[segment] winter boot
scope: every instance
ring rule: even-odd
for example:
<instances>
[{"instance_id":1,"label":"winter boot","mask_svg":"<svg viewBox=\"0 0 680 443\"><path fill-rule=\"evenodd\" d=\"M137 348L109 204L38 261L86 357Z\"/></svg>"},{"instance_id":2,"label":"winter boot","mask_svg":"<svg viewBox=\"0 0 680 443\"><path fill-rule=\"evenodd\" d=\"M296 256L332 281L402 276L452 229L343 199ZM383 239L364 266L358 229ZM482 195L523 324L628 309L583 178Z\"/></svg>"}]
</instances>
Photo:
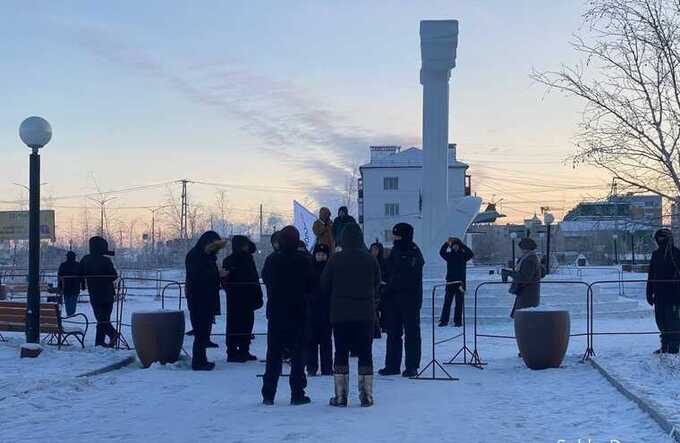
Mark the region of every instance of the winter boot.
<instances>
[{"instance_id":1,"label":"winter boot","mask_svg":"<svg viewBox=\"0 0 680 443\"><path fill-rule=\"evenodd\" d=\"M400 369L393 369L386 367L384 368L379 370L378 372L381 376L385 376L398 375L401 373Z\"/></svg>"},{"instance_id":2,"label":"winter boot","mask_svg":"<svg viewBox=\"0 0 680 443\"><path fill-rule=\"evenodd\" d=\"M358 381L359 391L359 396L361 403L361 407L369 407L374 404L373 395L373 375L359 375Z\"/></svg>"},{"instance_id":3,"label":"winter boot","mask_svg":"<svg viewBox=\"0 0 680 443\"><path fill-rule=\"evenodd\" d=\"M348 389L349 374L334 374L335 387L335 396L330 399L328 403L332 406L341 407L347 407Z\"/></svg>"},{"instance_id":4,"label":"winter boot","mask_svg":"<svg viewBox=\"0 0 680 443\"><path fill-rule=\"evenodd\" d=\"M303 394L299 395L293 396L291 398L291 405L303 405L311 403L311 399L307 396Z\"/></svg>"}]
</instances>

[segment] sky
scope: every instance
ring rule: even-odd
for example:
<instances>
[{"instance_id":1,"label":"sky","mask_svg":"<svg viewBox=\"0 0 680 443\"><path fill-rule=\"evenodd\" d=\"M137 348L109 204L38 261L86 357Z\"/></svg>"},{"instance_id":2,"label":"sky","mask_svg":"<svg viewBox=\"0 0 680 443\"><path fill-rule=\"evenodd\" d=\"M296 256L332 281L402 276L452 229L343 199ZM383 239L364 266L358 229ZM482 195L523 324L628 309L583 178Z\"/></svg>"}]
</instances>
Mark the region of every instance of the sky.
<instances>
[{"instance_id":1,"label":"sky","mask_svg":"<svg viewBox=\"0 0 680 443\"><path fill-rule=\"evenodd\" d=\"M28 150L19 140L17 127L26 116L39 115L51 121L54 137L42 153L43 195L52 196L59 226L77 219L80 206L97 206L82 195L141 186L144 190L116 193L109 210L121 219L137 218L142 226L149 221L149 212L137 207L164 205L171 191L179 196L176 181L184 177L200 183L189 185L193 201L213 206L217 190L224 190L233 217L252 218L261 203L267 212L290 216L292 199L334 207L354 166L367 162L370 144L420 145L422 122L418 22L423 19L459 19L458 63L451 76L450 142L458 143L458 159L470 164L474 191L486 201L499 201L508 221L519 221L548 205L559 217L579 200L605 196L610 178L587 167L572 168L567 158L574 153L573 139L583 104L534 83L528 76L533 69L548 70L579 61L568 42L581 27L585 3L575 0L455 0L422 2L402 1L214 1L193 2L157 1L88 2L7 0L0 3L0 192L0 209L16 209L26 192L13 183L27 184Z\"/></svg>"}]
</instances>

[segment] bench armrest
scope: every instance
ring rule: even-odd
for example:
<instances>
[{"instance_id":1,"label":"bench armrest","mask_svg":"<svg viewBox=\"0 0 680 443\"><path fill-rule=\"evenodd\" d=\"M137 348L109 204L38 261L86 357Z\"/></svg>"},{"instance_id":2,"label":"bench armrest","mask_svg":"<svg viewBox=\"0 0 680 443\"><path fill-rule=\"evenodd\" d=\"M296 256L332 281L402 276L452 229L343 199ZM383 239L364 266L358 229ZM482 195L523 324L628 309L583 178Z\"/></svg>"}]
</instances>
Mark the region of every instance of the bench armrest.
<instances>
[{"instance_id":1,"label":"bench armrest","mask_svg":"<svg viewBox=\"0 0 680 443\"><path fill-rule=\"evenodd\" d=\"M81 313L77 313L75 314L70 316L66 316L61 318L62 322L66 320L67 321L74 318L78 317L82 317L84 319L84 326L85 324L84 332L84 336L85 334L86 336L89 325L89 320L87 316L85 314ZM83 323L78 322L77 324L83 324Z\"/></svg>"}]
</instances>

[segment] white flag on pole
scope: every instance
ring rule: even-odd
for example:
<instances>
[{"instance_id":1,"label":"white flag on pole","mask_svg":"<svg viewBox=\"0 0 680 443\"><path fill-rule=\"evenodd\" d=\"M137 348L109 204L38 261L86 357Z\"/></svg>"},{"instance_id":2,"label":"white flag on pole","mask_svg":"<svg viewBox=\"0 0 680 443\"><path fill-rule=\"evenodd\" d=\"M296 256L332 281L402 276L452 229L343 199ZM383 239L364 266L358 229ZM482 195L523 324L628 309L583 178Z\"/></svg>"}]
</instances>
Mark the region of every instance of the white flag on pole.
<instances>
[{"instance_id":1,"label":"white flag on pole","mask_svg":"<svg viewBox=\"0 0 680 443\"><path fill-rule=\"evenodd\" d=\"M310 211L303 206L298 201L293 201L294 211L293 223L300 233L300 237L310 252L313 249L316 239L312 229L313 225L317 217Z\"/></svg>"}]
</instances>

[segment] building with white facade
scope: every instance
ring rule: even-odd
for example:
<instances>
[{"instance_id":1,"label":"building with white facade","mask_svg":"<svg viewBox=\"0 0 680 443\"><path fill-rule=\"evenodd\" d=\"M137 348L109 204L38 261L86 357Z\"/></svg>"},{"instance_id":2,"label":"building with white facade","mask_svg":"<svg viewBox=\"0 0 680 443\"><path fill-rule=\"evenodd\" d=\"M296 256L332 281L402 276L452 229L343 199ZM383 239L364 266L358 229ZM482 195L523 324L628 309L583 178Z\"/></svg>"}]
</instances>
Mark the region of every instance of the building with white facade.
<instances>
[{"instance_id":1,"label":"building with white facade","mask_svg":"<svg viewBox=\"0 0 680 443\"><path fill-rule=\"evenodd\" d=\"M423 150L413 147L402 150L402 146L370 146L370 161L360 167L360 175L358 191L359 222L362 226L367 245L377 239L389 247L392 243L391 229L396 223L406 222L415 226L417 230L420 223L422 208ZM471 194L470 177L467 173L468 165L456 159L456 144L450 144L448 154L448 200L451 202Z\"/></svg>"}]
</instances>

